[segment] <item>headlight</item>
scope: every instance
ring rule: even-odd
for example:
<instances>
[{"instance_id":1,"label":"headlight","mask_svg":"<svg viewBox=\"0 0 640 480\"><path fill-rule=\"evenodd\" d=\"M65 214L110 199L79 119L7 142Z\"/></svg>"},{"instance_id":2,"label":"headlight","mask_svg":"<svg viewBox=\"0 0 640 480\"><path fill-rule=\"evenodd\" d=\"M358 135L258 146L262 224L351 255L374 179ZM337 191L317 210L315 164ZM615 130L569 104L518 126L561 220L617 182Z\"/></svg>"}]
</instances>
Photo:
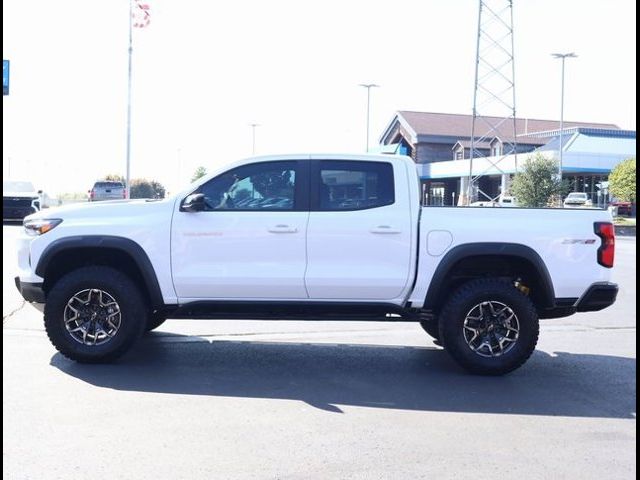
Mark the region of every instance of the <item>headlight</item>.
<instances>
[{"instance_id":1,"label":"headlight","mask_svg":"<svg viewBox=\"0 0 640 480\"><path fill-rule=\"evenodd\" d=\"M30 220L24 220L24 227L27 234L33 236L37 236L46 233L54 228L62 222L62 219L34 219Z\"/></svg>"}]
</instances>

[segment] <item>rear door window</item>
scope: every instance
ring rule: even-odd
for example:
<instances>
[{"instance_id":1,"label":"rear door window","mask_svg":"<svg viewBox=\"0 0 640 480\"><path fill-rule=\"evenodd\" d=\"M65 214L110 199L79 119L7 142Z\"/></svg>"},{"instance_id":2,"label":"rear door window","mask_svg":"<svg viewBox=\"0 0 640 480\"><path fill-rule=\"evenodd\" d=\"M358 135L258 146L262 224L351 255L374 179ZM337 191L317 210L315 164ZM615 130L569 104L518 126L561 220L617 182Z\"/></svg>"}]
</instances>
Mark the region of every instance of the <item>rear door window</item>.
<instances>
[{"instance_id":1,"label":"rear door window","mask_svg":"<svg viewBox=\"0 0 640 480\"><path fill-rule=\"evenodd\" d=\"M368 209L381 207L393 204L395 200L393 167L391 163L380 162L321 160L313 176L313 209L321 211L347 211Z\"/></svg>"}]
</instances>

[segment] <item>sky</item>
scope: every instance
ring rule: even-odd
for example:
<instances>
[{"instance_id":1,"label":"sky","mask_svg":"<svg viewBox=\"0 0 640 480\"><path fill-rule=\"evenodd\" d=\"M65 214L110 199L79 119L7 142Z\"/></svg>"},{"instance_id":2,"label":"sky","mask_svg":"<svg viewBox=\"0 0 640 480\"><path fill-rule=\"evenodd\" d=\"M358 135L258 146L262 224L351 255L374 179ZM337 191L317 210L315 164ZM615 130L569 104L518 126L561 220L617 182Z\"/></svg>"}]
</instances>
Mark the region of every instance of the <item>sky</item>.
<instances>
[{"instance_id":1,"label":"sky","mask_svg":"<svg viewBox=\"0 0 640 480\"><path fill-rule=\"evenodd\" d=\"M252 123L256 123L256 154L316 152L363 152L366 148L366 90L358 85L371 82L381 86L371 90L370 129L372 146L398 110L463 113L472 111L478 0L396 0L392 2L344 0L237 0L226 2L203 0L147 0L152 17L148 27L134 30L133 57L131 178L156 179L173 192L185 187L200 164L210 170L252 154ZM51 194L86 191L107 173L125 174L129 0L3 0L3 58L11 61L10 95L3 97L3 175L28 180ZM576 52L580 57L566 61L565 120L613 123L635 131L636 75L636 9L634 0L514 0L516 106L519 117L557 119L560 114L560 63L549 56L553 52Z\"/></svg>"}]
</instances>

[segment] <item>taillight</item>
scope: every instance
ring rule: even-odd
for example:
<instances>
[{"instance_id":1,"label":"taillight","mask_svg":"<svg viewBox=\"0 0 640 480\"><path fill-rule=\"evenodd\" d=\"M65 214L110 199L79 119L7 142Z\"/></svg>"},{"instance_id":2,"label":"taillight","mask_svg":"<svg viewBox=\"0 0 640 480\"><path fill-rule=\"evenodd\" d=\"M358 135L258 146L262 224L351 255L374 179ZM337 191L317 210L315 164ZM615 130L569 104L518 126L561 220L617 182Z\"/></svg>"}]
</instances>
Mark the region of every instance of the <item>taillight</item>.
<instances>
[{"instance_id":1,"label":"taillight","mask_svg":"<svg viewBox=\"0 0 640 480\"><path fill-rule=\"evenodd\" d=\"M94 199L95 195L95 191L92 189L90 192L90 198L93 199Z\"/></svg>"},{"instance_id":2,"label":"taillight","mask_svg":"<svg viewBox=\"0 0 640 480\"><path fill-rule=\"evenodd\" d=\"M597 251L597 260L599 264L607 268L612 268L614 263L615 243L615 233L613 224L608 222L594 222L594 228L595 234L601 238L601 245Z\"/></svg>"},{"instance_id":3,"label":"taillight","mask_svg":"<svg viewBox=\"0 0 640 480\"><path fill-rule=\"evenodd\" d=\"M126 188L125 188L122 193L122 198L125 199L126 199Z\"/></svg>"}]
</instances>

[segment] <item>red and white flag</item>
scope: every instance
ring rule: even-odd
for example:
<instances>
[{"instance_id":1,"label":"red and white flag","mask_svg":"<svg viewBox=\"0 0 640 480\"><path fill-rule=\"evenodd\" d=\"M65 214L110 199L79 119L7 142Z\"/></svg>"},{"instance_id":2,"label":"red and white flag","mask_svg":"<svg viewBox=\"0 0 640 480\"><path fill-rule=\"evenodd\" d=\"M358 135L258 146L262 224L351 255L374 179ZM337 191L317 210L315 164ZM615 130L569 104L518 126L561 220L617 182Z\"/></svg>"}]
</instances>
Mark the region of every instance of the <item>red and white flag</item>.
<instances>
[{"instance_id":1,"label":"red and white flag","mask_svg":"<svg viewBox=\"0 0 640 480\"><path fill-rule=\"evenodd\" d=\"M144 28L148 26L150 22L150 8L148 4L143 3L139 0L134 0L131 13L133 21L132 26L135 28Z\"/></svg>"}]
</instances>

